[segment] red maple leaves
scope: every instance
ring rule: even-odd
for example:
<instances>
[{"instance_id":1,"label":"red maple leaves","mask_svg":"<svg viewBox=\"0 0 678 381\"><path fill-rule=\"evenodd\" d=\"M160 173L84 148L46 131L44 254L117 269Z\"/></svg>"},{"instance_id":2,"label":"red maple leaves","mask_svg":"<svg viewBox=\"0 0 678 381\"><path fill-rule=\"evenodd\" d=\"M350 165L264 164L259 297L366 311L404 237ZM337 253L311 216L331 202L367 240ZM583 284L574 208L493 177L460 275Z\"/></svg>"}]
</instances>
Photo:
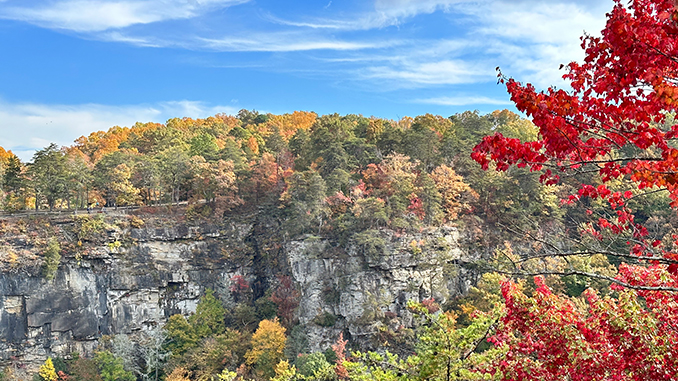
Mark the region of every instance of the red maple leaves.
<instances>
[{"instance_id":1,"label":"red maple leaves","mask_svg":"<svg viewBox=\"0 0 678 381\"><path fill-rule=\"evenodd\" d=\"M618 297L601 297L591 289L584 292L585 302L553 294L540 277L535 278L537 288L532 297L526 296L517 284L507 281L502 286L506 312L502 326L491 340L506 350L506 354L494 364L505 380L671 380L678 375L678 254L658 239L649 237L648 230L639 222L627 204L650 188L667 191L674 209L678 206L678 127L673 118L678 106L678 2L671 0L632 0L627 6L616 0L601 37L583 36L582 47L586 53L583 63L569 63L564 78L570 82L572 91L551 88L539 93L534 87L499 75L500 82L505 83L516 107L530 117L539 130L537 141L523 142L497 134L484 138L471 156L487 170L492 161L500 171L515 165L542 172L541 181L553 185L565 174L583 179L581 186L562 203L573 203L585 198L602 200L606 213L593 216L591 209L585 213L593 218L584 232L602 240L605 234L629 236L630 256L649 259L645 266L620 264L616 281L632 288L613 287ZM619 184L624 184L628 189L619 191ZM674 234L674 247L678 239Z\"/></svg>"},{"instance_id":2,"label":"red maple leaves","mask_svg":"<svg viewBox=\"0 0 678 381\"><path fill-rule=\"evenodd\" d=\"M676 294L654 291L620 290L619 298L601 297L592 290L585 291L586 307L578 306L573 300L554 294L544 283L542 278L538 277L534 279L538 287L532 297L526 296L516 283L506 282L501 286L508 314L502 319L503 326L495 336L490 339L494 344L506 347L507 353L494 364L505 380L673 380L678 374L678 333L675 319L678 307ZM659 275L655 270L649 270L645 275L632 272L637 281L649 281ZM646 304L644 308L638 296L643 296Z\"/></svg>"},{"instance_id":3,"label":"red maple leaves","mask_svg":"<svg viewBox=\"0 0 678 381\"><path fill-rule=\"evenodd\" d=\"M601 37L584 36L581 45L587 54L584 63L569 63L564 78L570 81L572 91L552 88L540 93L530 84L524 85L499 74L517 108L528 115L539 129L539 140L525 143L496 134L486 137L475 147L472 157L486 169L492 161L498 170L505 170L514 165L542 172L541 181L546 184L557 184L561 175L595 171L597 175L590 183L584 183L577 192L563 202L571 203L583 198L600 198L606 201L614 218L601 218L591 225L593 236L606 229L614 233L631 232L637 243L632 252L655 257L659 249L666 258L672 255L653 241L646 241L647 229L635 222L634 213L625 205L635 192L612 192L607 183L624 180L637 190L659 188L667 190L672 200L672 207L678 206L678 150L674 142L678 133L678 125L672 121L678 104L678 13L674 0L633 0L628 8L616 0Z\"/></svg>"}]
</instances>

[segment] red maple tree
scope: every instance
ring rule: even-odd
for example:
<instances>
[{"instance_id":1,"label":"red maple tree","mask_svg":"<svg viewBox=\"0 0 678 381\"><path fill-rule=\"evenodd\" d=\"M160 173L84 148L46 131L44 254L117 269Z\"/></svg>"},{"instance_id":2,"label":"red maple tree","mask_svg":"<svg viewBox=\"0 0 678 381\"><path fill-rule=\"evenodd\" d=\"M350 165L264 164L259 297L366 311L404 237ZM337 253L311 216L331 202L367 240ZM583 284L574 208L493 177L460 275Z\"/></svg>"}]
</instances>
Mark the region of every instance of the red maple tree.
<instances>
[{"instance_id":1,"label":"red maple tree","mask_svg":"<svg viewBox=\"0 0 678 381\"><path fill-rule=\"evenodd\" d=\"M584 293L587 303L585 308L578 306L575 300L554 294L545 284L543 278L538 277L534 280L538 286L532 297L527 297L516 283L505 282L502 286L507 314L502 320L503 325L490 340L496 345L506 347L506 354L487 368L501 372L502 380L675 380L678 375L678 332L676 325L675 296L660 291L640 291L619 288L618 298L600 297L594 290L588 290Z\"/></svg>"},{"instance_id":2,"label":"red maple tree","mask_svg":"<svg viewBox=\"0 0 678 381\"><path fill-rule=\"evenodd\" d=\"M627 5L616 0L601 37L584 36L581 43L586 54L584 62L567 64L565 77L572 90L552 88L539 92L531 84L522 84L499 73L499 81L505 84L517 108L528 116L539 129L539 139L527 143L498 134L486 137L475 147L472 157L486 170L492 162L499 171L516 166L542 172L541 181L546 184L558 184L563 176L582 180L577 190L563 200L565 204L591 199L602 199L607 213L592 220L582 233L598 239L611 235L628 237L628 252L609 253L635 264L620 264L617 276L611 279L618 297L602 297L592 290L584 292L586 303L552 293L541 278L536 277L537 291L529 298L514 282L506 281L502 288L507 313L492 341L508 352L494 364L505 380L669 380L678 377L678 252L678 235L662 240L652 238L629 204L630 200L655 192L666 192L674 214L678 204L678 124L674 122L678 99L678 3L674 0L633 0Z\"/></svg>"},{"instance_id":3,"label":"red maple tree","mask_svg":"<svg viewBox=\"0 0 678 381\"><path fill-rule=\"evenodd\" d=\"M292 279L290 276L282 275L277 275L278 286L270 297L271 301L276 304L278 310L277 314L281 321L282 325L288 329L290 329L294 326L295 320L294 312L299 305L299 299L301 295L294 284Z\"/></svg>"},{"instance_id":4,"label":"red maple tree","mask_svg":"<svg viewBox=\"0 0 678 381\"><path fill-rule=\"evenodd\" d=\"M604 231L616 234L627 233L634 239L631 254L674 266L668 268L675 275L678 271L675 261L678 257L664 242L649 239L646 227L636 221L634 213L627 205L628 201L645 193L661 190L668 193L673 209L678 205L678 126L673 120L678 102L678 14L674 0L633 0L627 8L620 0L616 0L601 37L586 36L582 38L582 46L587 53L583 63L570 63L564 76L571 83L572 91L552 88L539 93L531 84L524 85L512 79L500 76L517 108L528 116L539 129L539 140L527 142L505 137L500 133L485 137L474 149L472 156L486 170L493 161L498 170L505 170L513 165L543 172L540 180L546 184L558 184L561 175L575 176L586 173L577 192L564 201L571 204L585 198L604 200L611 213L592 222L589 232L595 237ZM610 184L627 183L626 190L611 189Z\"/></svg>"}]
</instances>

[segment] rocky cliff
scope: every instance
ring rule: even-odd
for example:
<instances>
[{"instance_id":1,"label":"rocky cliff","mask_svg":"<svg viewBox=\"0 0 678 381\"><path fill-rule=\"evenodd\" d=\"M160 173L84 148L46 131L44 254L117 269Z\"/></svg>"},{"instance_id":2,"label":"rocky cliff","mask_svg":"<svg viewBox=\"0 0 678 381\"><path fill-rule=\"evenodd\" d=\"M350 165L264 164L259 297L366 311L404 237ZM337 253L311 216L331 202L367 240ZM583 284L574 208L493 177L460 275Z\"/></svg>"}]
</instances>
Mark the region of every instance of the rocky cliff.
<instances>
[{"instance_id":1,"label":"rocky cliff","mask_svg":"<svg viewBox=\"0 0 678 381\"><path fill-rule=\"evenodd\" d=\"M405 327L411 325L411 317L405 308L407 301L431 298L441 301L467 290L472 275L459 264L467 258L458 244L459 234L454 226L432 229L413 234L401 234L388 230L375 230L370 233L374 239L369 243L350 241L340 245L322 237L310 236L279 242L258 238L265 227L255 221L225 221L219 225L161 221L138 223L139 217L107 216L105 228L87 242L78 238L78 220L71 217L24 222L23 229L13 228L22 221L4 220L0 253L0 363L19 362L33 368L50 356L66 356L71 353L92 354L101 335L138 335L155 327L161 327L172 314L192 314L205 288L212 288L229 309L233 307L230 287L234 276L240 275L252 285L252 291L260 297L279 273L290 274L301 292L298 318L311 350L324 350L342 332L353 340L367 342L379 326ZM53 279L46 279L42 266L41 245L44 234L34 234L30 224L43 224L63 242L62 257ZM129 224L130 218L138 222Z\"/></svg>"}]
</instances>

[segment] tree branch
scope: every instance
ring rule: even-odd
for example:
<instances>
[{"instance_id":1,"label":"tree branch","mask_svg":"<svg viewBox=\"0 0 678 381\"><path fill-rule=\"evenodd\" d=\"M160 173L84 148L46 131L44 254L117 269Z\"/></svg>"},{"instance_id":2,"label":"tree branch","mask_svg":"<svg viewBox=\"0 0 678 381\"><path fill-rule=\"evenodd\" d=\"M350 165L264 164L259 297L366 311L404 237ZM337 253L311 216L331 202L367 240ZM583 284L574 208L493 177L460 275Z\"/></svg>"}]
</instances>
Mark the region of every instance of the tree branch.
<instances>
[{"instance_id":1,"label":"tree branch","mask_svg":"<svg viewBox=\"0 0 678 381\"><path fill-rule=\"evenodd\" d=\"M501 274L515 276L537 276L544 275L567 276L578 275L596 279L605 280L623 287L636 290L655 291L663 291L678 292L678 287L656 286L651 286L633 285L615 278L599 274L575 270L565 271L551 271L529 272L511 272L494 269L491 270Z\"/></svg>"}]
</instances>

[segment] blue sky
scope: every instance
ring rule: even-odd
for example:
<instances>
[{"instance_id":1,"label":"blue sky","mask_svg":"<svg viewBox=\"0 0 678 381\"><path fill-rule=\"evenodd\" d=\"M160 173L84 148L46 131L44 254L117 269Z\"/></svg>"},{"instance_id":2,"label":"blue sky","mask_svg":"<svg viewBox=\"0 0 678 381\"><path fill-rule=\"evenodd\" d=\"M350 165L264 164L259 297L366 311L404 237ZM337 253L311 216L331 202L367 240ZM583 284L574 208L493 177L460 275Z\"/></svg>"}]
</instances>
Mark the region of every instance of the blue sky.
<instances>
[{"instance_id":1,"label":"blue sky","mask_svg":"<svg viewBox=\"0 0 678 381\"><path fill-rule=\"evenodd\" d=\"M612 0L475 0L354 0L290 1L260 0L0 0L0 145L17 153L24 160L29 160L35 150L54 142L66 146L79 136L116 125L129 126L138 121L163 122L172 117L205 117L220 112L233 114L243 108L278 114L298 110L344 114L351 113L395 119L427 113L446 116L466 110L490 111L511 106L504 88L496 83L495 67L500 66L505 74L544 88L550 85L564 87L558 65L582 58L579 38L584 31L597 35L604 25L604 15L612 6Z\"/></svg>"}]
</instances>

